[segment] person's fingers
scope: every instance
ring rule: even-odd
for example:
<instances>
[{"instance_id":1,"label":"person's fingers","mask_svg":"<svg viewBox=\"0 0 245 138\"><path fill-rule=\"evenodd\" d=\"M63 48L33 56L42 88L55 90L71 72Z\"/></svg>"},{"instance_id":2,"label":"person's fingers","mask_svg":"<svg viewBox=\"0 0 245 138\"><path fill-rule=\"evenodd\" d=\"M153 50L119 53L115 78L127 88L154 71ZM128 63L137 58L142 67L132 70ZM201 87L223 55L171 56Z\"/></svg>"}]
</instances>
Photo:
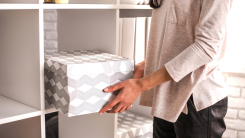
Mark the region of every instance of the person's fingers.
<instances>
[{"instance_id":1,"label":"person's fingers","mask_svg":"<svg viewBox=\"0 0 245 138\"><path fill-rule=\"evenodd\" d=\"M126 110L130 110L128 109L133 105L128 105L126 109Z\"/></svg>"},{"instance_id":2,"label":"person's fingers","mask_svg":"<svg viewBox=\"0 0 245 138\"><path fill-rule=\"evenodd\" d=\"M136 68L138 69L133 72L133 79L138 79L143 77L144 72L144 68L140 67L138 68Z\"/></svg>"},{"instance_id":3,"label":"person's fingers","mask_svg":"<svg viewBox=\"0 0 245 138\"><path fill-rule=\"evenodd\" d=\"M101 114L115 106L115 105L121 101L119 97L117 95L112 101L99 111L99 114Z\"/></svg>"},{"instance_id":4,"label":"person's fingers","mask_svg":"<svg viewBox=\"0 0 245 138\"><path fill-rule=\"evenodd\" d=\"M123 106L119 111L121 114L127 107L127 106Z\"/></svg>"},{"instance_id":5,"label":"person's fingers","mask_svg":"<svg viewBox=\"0 0 245 138\"><path fill-rule=\"evenodd\" d=\"M125 81L124 81L122 82L121 82L112 86L106 87L108 88L103 89L104 92L113 92L124 87L125 83Z\"/></svg>"},{"instance_id":6,"label":"person's fingers","mask_svg":"<svg viewBox=\"0 0 245 138\"><path fill-rule=\"evenodd\" d=\"M121 101L116 107L111 110L105 112L110 113L117 113L124 105Z\"/></svg>"}]
</instances>

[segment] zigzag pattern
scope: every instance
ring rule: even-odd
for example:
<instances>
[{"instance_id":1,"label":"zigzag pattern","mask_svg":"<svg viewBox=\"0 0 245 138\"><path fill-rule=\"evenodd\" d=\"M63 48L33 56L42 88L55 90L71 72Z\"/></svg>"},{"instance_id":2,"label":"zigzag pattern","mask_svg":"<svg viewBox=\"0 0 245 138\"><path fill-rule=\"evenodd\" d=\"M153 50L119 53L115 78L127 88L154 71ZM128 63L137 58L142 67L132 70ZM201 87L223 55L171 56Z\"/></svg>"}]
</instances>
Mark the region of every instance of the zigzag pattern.
<instances>
[{"instance_id":1,"label":"zigzag pattern","mask_svg":"<svg viewBox=\"0 0 245 138\"><path fill-rule=\"evenodd\" d=\"M63 64L56 61L52 61L51 59L45 59L44 68L55 73L57 73L63 76L66 76L67 72L67 66ZM60 67L61 68L56 68L55 65L59 65Z\"/></svg>"},{"instance_id":2,"label":"zigzag pattern","mask_svg":"<svg viewBox=\"0 0 245 138\"><path fill-rule=\"evenodd\" d=\"M110 78L110 84L112 84L116 81L118 80L123 81L124 81L133 77L133 71L129 71L131 72L122 72L124 73L120 72L117 72L113 74Z\"/></svg>"},{"instance_id":3,"label":"zigzag pattern","mask_svg":"<svg viewBox=\"0 0 245 138\"><path fill-rule=\"evenodd\" d=\"M68 109L69 97L67 93L66 92L67 81L67 77L63 77L59 74L55 74L52 72L45 69L45 72L44 70L46 80L45 81L45 99L49 105L46 105L46 107L50 107L53 104L56 109L60 109L64 114L68 113Z\"/></svg>"},{"instance_id":4,"label":"zigzag pattern","mask_svg":"<svg viewBox=\"0 0 245 138\"><path fill-rule=\"evenodd\" d=\"M108 74L100 74L96 76L91 76L85 75L75 80L74 78L64 77L59 74L56 74L50 71L45 70L45 76L46 80L45 85L45 98L49 106L54 105L56 109L60 109L65 114L69 113L74 115L78 115L92 113L97 112L111 101L119 92L119 90L115 91L116 92L108 93L102 92L102 89L109 86L113 83L123 81L132 78L133 72L120 72ZM69 91L68 87L72 88L72 91Z\"/></svg>"},{"instance_id":5,"label":"zigzag pattern","mask_svg":"<svg viewBox=\"0 0 245 138\"><path fill-rule=\"evenodd\" d=\"M111 101L119 92L119 90L115 91L116 92L108 93L102 92L102 89L106 88L102 86L101 90L95 87L102 82L108 86L116 81L123 81L132 78L133 72L126 72L122 73L120 72L116 72L118 73L108 74L100 74L96 76L92 76L92 77L85 75L77 79L78 80L73 80L73 87L78 87L71 93L70 94L70 100L71 102L77 99L82 100L81 104L77 105L77 109L72 105L70 105L70 110L73 115L78 115L90 113L97 112ZM89 89L85 91L80 91L79 88L84 86L82 85L86 85L89 86ZM93 104L92 104L86 101L95 95L96 97ZM70 81L68 81L69 88L70 87ZM69 76L67 80L70 80Z\"/></svg>"},{"instance_id":6,"label":"zigzag pattern","mask_svg":"<svg viewBox=\"0 0 245 138\"><path fill-rule=\"evenodd\" d=\"M129 111L125 111L122 113L118 114L118 128L117 132L118 138L132 138L144 135L150 132L153 132L153 120L133 113Z\"/></svg>"},{"instance_id":7,"label":"zigzag pattern","mask_svg":"<svg viewBox=\"0 0 245 138\"><path fill-rule=\"evenodd\" d=\"M73 91L75 92L70 93L70 100L72 101L76 99L76 98L80 98L78 99L85 101L91 97L94 96L100 97L102 98L108 95L108 94L112 94L111 93L107 93L103 92L100 90L93 87L94 88L92 88L85 93L78 90ZM116 92L112 92L114 93ZM117 94L113 94L115 95Z\"/></svg>"},{"instance_id":8,"label":"zigzag pattern","mask_svg":"<svg viewBox=\"0 0 245 138\"><path fill-rule=\"evenodd\" d=\"M98 74L97 76L93 77L87 76L89 75L84 75L81 77L77 79L76 79L69 77L68 76L68 81L69 85L68 83L69 86L74 88L78 88L83 85L86 84L91 85L89 86L94 86L101 82L107 83L108 84L112 84L116 81L118 80L122 81L126 80L130 78L132 78L133 74L133 72L131 71L129 72L119 72L113 73L109 75L110 74Z\"/></svg>"},{"instance_id":9,"label":"zigzag pattern","mask_svg":"<svg viewBox=\"0 0 245 138\"><path fill-rule=\"evenodd\" d=\"M83 85L86 84L91 85L89 86L94 86L101 82L103 82L109 84L110 84L110 76L106 74L99 74L94 78L93 78L87 75L84 75L77 79L75 79L68 77L68 81L69 85L68 83L69 86L74 88L78 88Z\"/></svg>"},{"instance_id":10,"label":"zigzag pattern","mask_svg":"<svg viewBox=\"0 0 245 138\"><path fill-rule=\"evenodd\" d=\"M133 60L127 58L100 52L101 51L81 51L77 50L79 51L67 51L51 53L45 53L45 61L44 68L48 70L59 74L63 76L71 76L67 74L72 74L73 76L91 74L109 73L114 72L124 72L133 71L134 69L134 60ZM78 72L73 70L82 70Z\"/></svg>"},{"instance_id":11,"label":"zigzag pattern","mask_svg":"<svg viewBox=\"0 0 245 138\"><path fill-rule=\"evenodd\" d=\"M84 96L83 92L77 91L73 92L71 96L71 98L75 99L77 98L85 102L82 103L78 106L77 107L70 105L71 109L70 107L69 112L70 112L75 115L88 114L82 112L87 111L91 113L97 112L102 108L108 104L109 102L113 100L116 95L117 95L119 91L118 90L112 93L105 93L100 91L100 90L93 88L92 88L87 96ZM95 95L99 98L98 101L93 104L85 101ZM107 97L106 99L102 99L105 97ZM89 93L92 92L92 94ZM89 98L84 98L87 97Z\"/></svg>"},{"instance_id":12,"label":"zigzag pattern","mask_svg":"<svg viewBox=\"0 0 245 138\"><path fill-rule=\"evenodd\" d=\"M55 97L48 97L48 96L45 92L45 98L47 101L49 105L48 106L49 109L51 106L51 105L55 105L53 106L57 109L61 109L61 110L64 114L68 113L68 104L64 105L62 103L60 100L60 98L57 102L54 98Z\"/></svg>"}]
</instances>

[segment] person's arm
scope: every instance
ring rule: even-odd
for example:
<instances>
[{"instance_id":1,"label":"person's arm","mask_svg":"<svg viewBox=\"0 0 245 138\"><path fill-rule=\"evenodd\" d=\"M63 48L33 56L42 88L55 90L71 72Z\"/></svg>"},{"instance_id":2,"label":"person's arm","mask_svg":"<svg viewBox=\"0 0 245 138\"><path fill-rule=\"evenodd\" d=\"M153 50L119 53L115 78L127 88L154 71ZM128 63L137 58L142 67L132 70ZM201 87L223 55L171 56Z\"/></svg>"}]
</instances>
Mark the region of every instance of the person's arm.
<instances>
[{"instance_id":1,"label":"person's arm","mask_svg":"<svg viewBox=\"0 0 245 138\"><path fill-rule=\"evenodd\" d=\"M136 65L135 64L135 68L133 74L133 79L138 79L143 77L144 75L145 61L144 59L143 61L139 63Z\"/></svg>"},{"instance_id":2,"label":"person's arm","mask_svg":"<svg viewBox=\"0 0 245 138\"><path fill-rule=\"evenodd\" d=\"M172 80L172 78L168 72L167 71L165 67L164 67L160 68L160 69L145 77L138 80L139 82L139 84L142 88L142 92L146 90L148 90L154 87L167 81Z\"/></svg>"},{"instance_id":3,"label":"person's arm","mask_svg":"<svg viewBox=\"0 0 245 138\"><path fill-rule=\"evenodd\" d=\"M121 90L115 98L108 104L102 109L99 112L99 114L103 114L104 112L111 113L115 113L120 112L121 114L124 110L128 110L130 107L141 93L146 90L153 88L155 86L165 82L172 79L171 77L166 70L165 67L163 67L155 72L143 78L137 79L131 79L121 82L117 84L104 89L104 92L111 92L121 89ZM108 109L110 109L116 105L117 104L118 104L116 107L111 110Z\"/></svg>"},{"instance_id":4,"label":"person's arm","mask_svg":"<svg viewBox=\"0 0 245 138\"><path fill-rule=\"evenodd\" d=\"M232 0L202 0L201 10L200 17L199 21L195 29L195 42L170 61L165 64L165 66L170 75L176 83L184 77L191 72L204 65L216 59L220 48L222 45L222 40L226 30L226 23Z\"/></svg>"}]
</instances>

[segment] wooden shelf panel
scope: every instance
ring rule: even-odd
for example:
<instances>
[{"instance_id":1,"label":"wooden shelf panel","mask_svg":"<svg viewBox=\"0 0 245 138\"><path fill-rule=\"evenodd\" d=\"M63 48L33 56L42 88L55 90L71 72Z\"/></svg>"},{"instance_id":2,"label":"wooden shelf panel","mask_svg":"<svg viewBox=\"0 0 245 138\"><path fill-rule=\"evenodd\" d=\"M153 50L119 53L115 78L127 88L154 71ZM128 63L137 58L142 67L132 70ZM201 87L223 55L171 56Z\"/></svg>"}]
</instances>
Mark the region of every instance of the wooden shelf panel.
<instances>
[{"instance_id":1,"label":"wooden shelf panel","mask_svg":"<svg viewBox=\"0 0 245 138\"><path fill-rule=\"evenodd\" d=\"M0 4L0 10L12 10L17 9L15 10L22 9L153 9L148 5L132 5L122 4L118 5L112 4Z\"/></svg>"},{"instance_id":2,"label":"wooden shelf panel","mask_svg":"<svg viewBox=\"0 0 245 138\"><path fill-rule=\"evenodd\" d=\"M57 110L53 108L52 109L42 110L42 111L29 106L16 101L0 95L0 125L3 124L16 121L33 117L49 113L54 112Z\"/></svg>"}]
</instances>

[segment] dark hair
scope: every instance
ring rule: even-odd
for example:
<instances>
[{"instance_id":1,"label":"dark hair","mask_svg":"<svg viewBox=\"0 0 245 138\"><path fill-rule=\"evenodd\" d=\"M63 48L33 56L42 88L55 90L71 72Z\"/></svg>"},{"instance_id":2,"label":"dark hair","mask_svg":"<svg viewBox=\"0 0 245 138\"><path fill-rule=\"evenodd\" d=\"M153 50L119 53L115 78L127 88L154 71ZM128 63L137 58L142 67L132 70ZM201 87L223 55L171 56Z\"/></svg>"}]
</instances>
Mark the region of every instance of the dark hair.
<instances>
[{"instance_id":1,"label":"dark hair","mask_svg":"<svg viewBox=\"0 0 245 138\"><path fill-rule=\"evenodd\" d=\"M154 8L155 9L161 7L163 0L150 0L149 3L150 7ZM160 1L160 3L157 2Z\"/></svg>"}]
</instances>

